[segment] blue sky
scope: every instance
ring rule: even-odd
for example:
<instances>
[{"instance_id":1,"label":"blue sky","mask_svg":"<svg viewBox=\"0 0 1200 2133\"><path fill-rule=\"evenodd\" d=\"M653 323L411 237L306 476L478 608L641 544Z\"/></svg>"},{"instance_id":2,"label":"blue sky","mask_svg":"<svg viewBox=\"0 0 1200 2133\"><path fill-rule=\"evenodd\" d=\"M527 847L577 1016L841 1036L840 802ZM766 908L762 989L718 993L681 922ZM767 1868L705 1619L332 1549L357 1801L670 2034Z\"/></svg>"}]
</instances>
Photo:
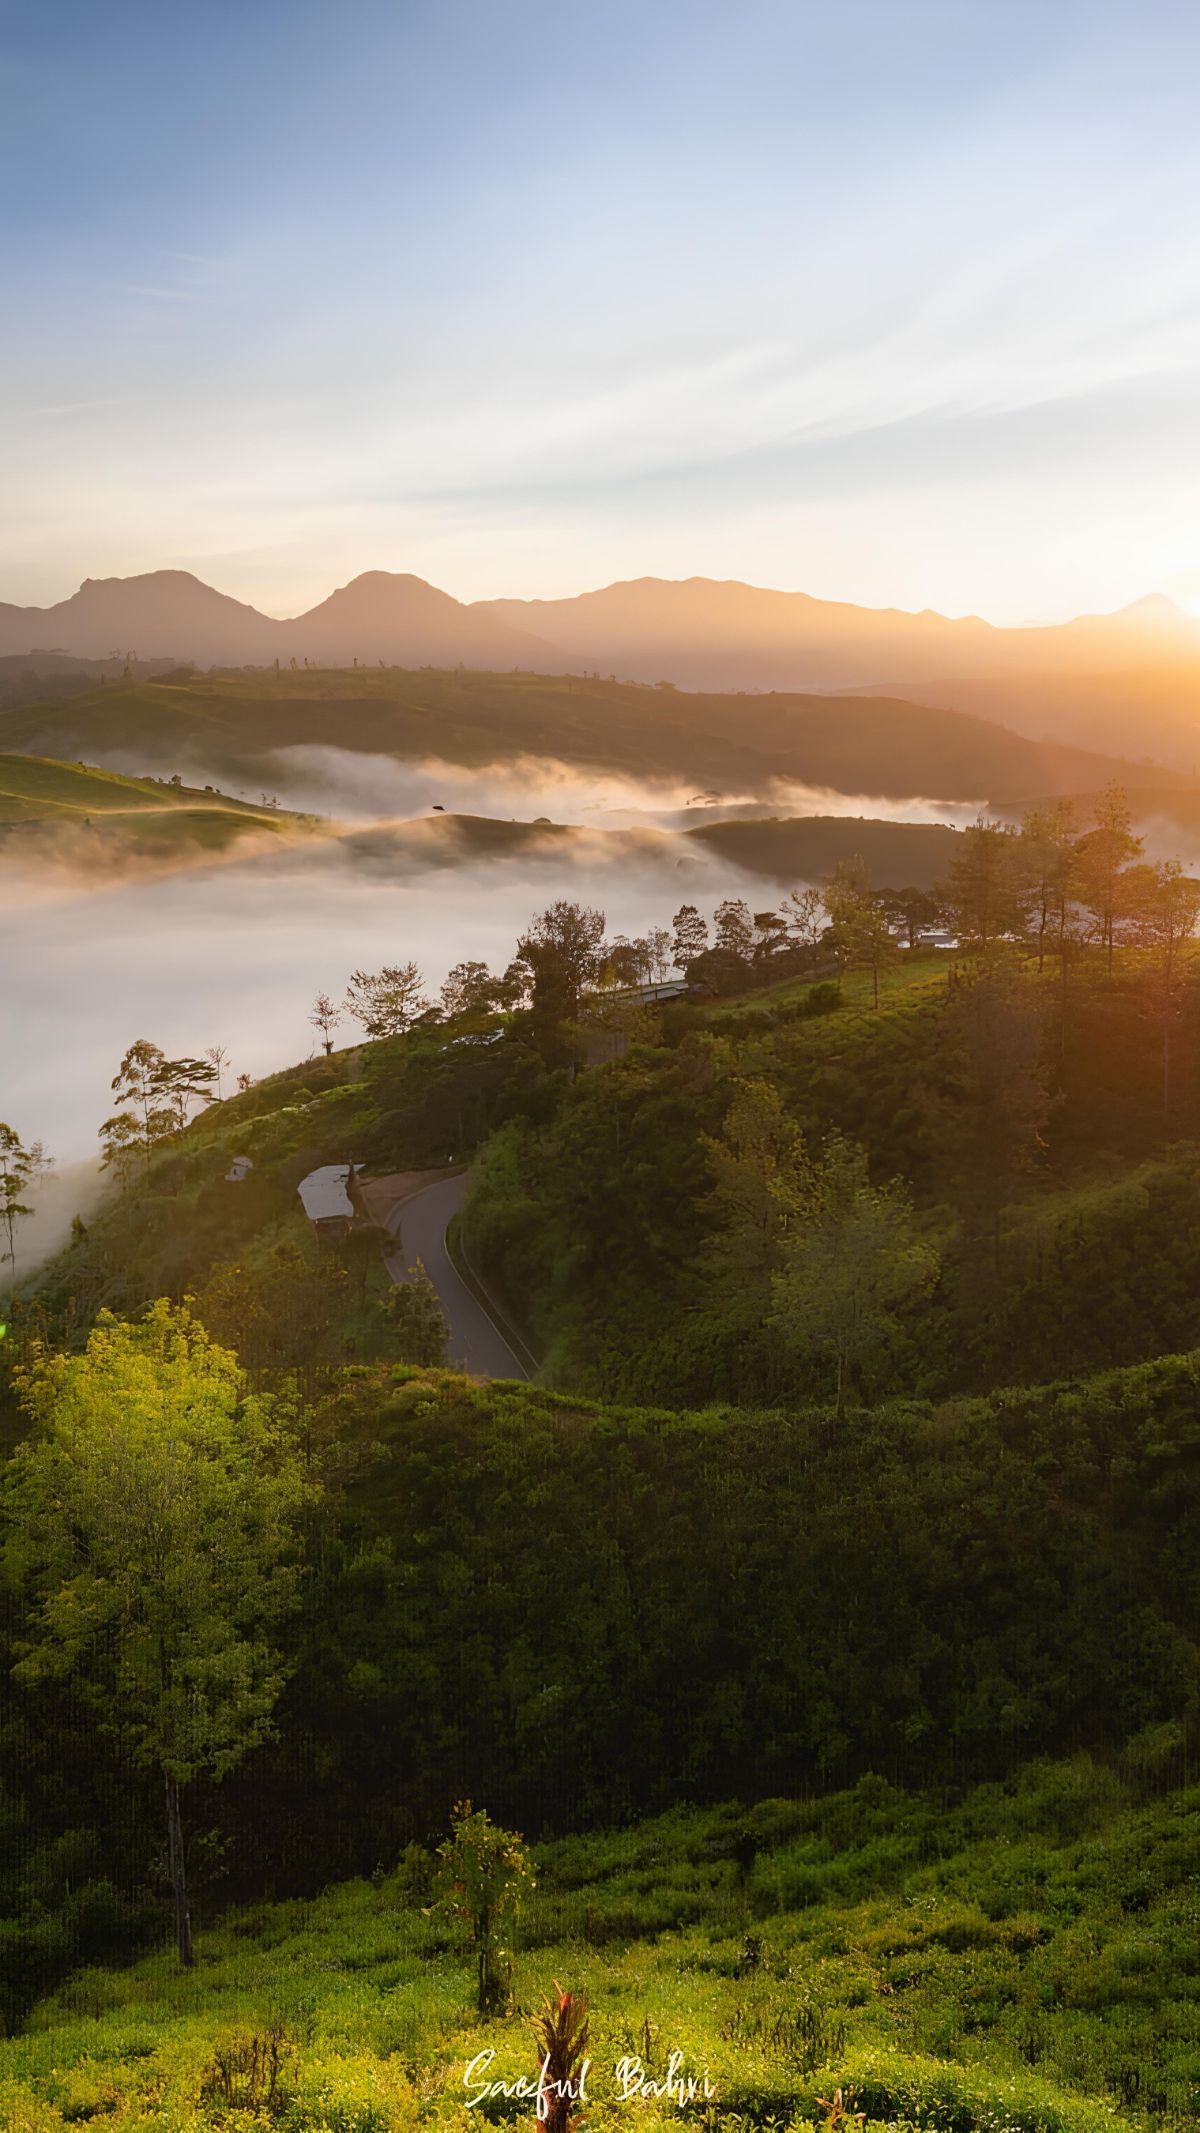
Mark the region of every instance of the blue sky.
<instances>
[{"instance_id":1,"label":"blue sky","mask_svg":"<svg viewBox=\"0 0 1200 2133\"><path fill-rule=\"evenodd\" d=\"M294 612L364 568L412 569L463 597L563 593L643 572L732 576L868 602L1042 619L1163 589L1200 606L1200 13L1187 5L749 4L355 0L0 3L0 598L50 602L88 576L183 566L273 612Z\"/></svg>"}]
</instances>

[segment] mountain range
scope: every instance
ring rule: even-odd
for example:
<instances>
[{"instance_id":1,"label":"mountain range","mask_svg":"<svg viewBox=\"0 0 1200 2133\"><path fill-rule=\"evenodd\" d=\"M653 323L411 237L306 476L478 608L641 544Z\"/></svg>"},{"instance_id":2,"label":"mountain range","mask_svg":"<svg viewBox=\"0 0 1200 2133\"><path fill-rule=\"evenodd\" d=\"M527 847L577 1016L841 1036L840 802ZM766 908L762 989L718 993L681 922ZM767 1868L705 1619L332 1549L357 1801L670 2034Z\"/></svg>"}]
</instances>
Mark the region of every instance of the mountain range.
<instances>
[{"instance_id":1,"label":"mountain range","mask_svg":"<svg viewBox=\"0 0 1200 2133\"><path fill-rule=\"evenodd\" d=\"M1189 771L1195 763L1200 722L1200 622L1157 594L1114 613L1082 616L1063 624L1004 629L973 616L869 608L727 581L640 579L557 601L502 599L465 604L410 573L365 572L295 619L274 619L181 571L166 569L131 578L89 579L71 597L45 609L0 603L0 656L53 652L98 660L132 649L142 660L168 658L201 666L290 664L430 666L553 673L591 672L706 691L870 691L979 712L1028 734L1147 755Z\"/></svg>"}]
</instances>

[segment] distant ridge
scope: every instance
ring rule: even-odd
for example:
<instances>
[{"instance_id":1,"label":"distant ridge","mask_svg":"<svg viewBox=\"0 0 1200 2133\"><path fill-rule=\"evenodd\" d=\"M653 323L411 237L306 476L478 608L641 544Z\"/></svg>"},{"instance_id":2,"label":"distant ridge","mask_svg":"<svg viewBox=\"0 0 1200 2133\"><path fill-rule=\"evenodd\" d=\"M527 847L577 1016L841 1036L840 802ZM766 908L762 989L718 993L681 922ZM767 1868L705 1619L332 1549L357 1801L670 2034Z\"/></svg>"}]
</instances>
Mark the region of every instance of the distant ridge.
<instances>
[{"instance_id":1,"label":"distant ridge","mask_svg":"<svg viewBox=\"0 0 1200 2133\"><path fill-rule=\"evenodd\" d=\"M129 578L89 579L71 597L45 609L0 603L0 655L59 652L87 658L107 657L115 650L133 650L141 660L172 657L204 666L285 663L292 659L349 666L353 661L405 665L464 664L482 668L562 664L554 648L499 618L466 606L415 576L382 572L365 573L298 618L280 621L212 588L187 571L164 570Z\"/></svg>"},{"instance_id":2,"label":"distant ridge","mask_svg":"<svg viewBox=\"0 0 1200 2133\"><path fill-rule=\"evenodd\" d=\"M644 578L558 601L498 600L478 605L513 626L523 626L558 646L641 679L665 678L696 688L829 689L887 686L894 694L909 694L916 683L954 675L1076 671L1089 662L1102 669L1189 656L1200 665L1200 623L1160 595L1151 595L1109 615L1086 615L1060 625L1005 629L973 615L952 619L933 610L876 609L726 581L697 578L680 581Z\"/></svg>"},{"instance_id":3,"label":"distant ridge","mask_svg":"<svg viewBox=\"0 0 1200 2133\"><path fill-rule=\"evenodd\" d=\"M1155 594L1117 611L1034 628L1003 628L978 618L869 608L730 581L641 578L562 600L495 600L465 604L412 573L364 572L304 614L280 621L218 591L186 571L162 570L131 578L88 579L72 596L46 609L0 604L0 657L41 652L96 659L131 650L143 661L169 657L201 666L281 664L435 666L555 674L588 672L709 692L873 692L985 711L1029 734L1145 752L1189 770L1200 752L1200 621ZM1097 702L1097 727L1089 727L1088 700Z\"/></svg>"}]
</instances>

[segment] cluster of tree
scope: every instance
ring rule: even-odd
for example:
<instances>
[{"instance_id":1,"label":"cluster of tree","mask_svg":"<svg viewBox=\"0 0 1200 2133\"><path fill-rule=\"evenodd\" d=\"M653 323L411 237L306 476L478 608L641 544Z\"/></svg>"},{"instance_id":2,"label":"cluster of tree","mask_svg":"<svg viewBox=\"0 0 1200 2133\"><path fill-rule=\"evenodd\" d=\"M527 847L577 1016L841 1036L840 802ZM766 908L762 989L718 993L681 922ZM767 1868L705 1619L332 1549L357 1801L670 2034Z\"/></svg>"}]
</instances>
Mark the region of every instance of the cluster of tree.
<instances>
[{"instance_id":1,"label":"cluster of tree","mask_svg":"<svg viewBox=\"0 0 1200 2133\"><path fill-rule=\"evenodd\" d=\"M1177 1012L1165 1027L1173 1073L1165 1079L1160 958L1128 952L1111 975L1099 946L1076 967L1065 1004L1031 957L1010 946L948 965L944 986L898 995L890 1011L855 1025L836 1046L814 1041L799 1010L713 1021L678 1015L606 1069L556 1087L541 1110L511 1107L479 1154L467 1217L472 1250L559 1381L607 1397L762 1400L826 1395L834 1362L828 1325L839 1304L838 1238L855 1279L886 1295L894 1245L902 1267L911 1240L941 1263L883 1310L889 1324L872 1334L875 1305L860 1304L843 1374L852 1394L958 1389L1129 1360L1200 1341L1200 1234L1191 1218L1185 1140L1200 1141L1200 968L1194 955L1177 958ZM814 1223L812 1200L797 1202L791 1150L799 1150L799 1181L810 1194L831 1149L840 1151L839 1172L907 1207L906 1231L886 1245L888 1223L865 1220L872 1202L850 1194L855 1221ZM1149 1188L1116 1182L1147 1161L1162 1165L1149 1259L1137 1255L1136 1224ZM759 1226L721 1184L738 1174ZM859 1256L850 1243L861 1217L875 1244ZM793 1298L790 1331L780 1311L783 1289ZM814 1279L817 1238L823 1239L824 1275ZM805 1274L784 1284L793 1257Z\"/></svg>"},{"instance_id":2,"label":"cluster of tree","mask_svg":"<svg viewBox=\"0 0 1200 2133\"><path fill-rule=\"evenodd\" d=\"M386 967L378 973L353 972L340 1008L326 993L318 994L310 1016L328 1055L333 1049L333 1033L347 1013L374 1039L396 1037L413 1029L483 1018L530 1004L539 1033L577 1022L582 993L604 974L611 952L625 969L644 945L620 940L610 951L604 943L605 914L562 899L532 920L506 971L496 976L483 961L469 960L455 965L444 980L436 1006L426 995L423 976L415 962Z\"/></svg>"},{"instance_id":3,"label":"cluster of tree","mask_svg":"<svg viewBox=\"0 0 1200 2133\"><path fill-rule=\"evenodd\" d=\"M1184 873L1179 861L1143 861L1143 840L1134 833L1128 795L1115 785L1098 798L1090 825L1082 822L1068 799L1029 812L1020 827L982 819L962 832L947 878L933 890L873 888L862 859L843 861L824 884L793 891L778 910L754 912L741 900L727 900L716 911L711 927L694 905L684 905L672 922L675 961L696 983L730 991L763 971L774 975L809 966L819 954L836 967L865 967L872 972L877 1003L880 968L901 942L914 950L930 932L947 928L962 948L984 954L1007 942L1036 954L1039 972L1054 957L1064 973L1083 947L1100 945L1110 969L1117 946L1156 951L1168 993L1177 989L1179 952L1200 919L1200 882Z\"/></svg>"},{"instance_id":4,"label":"cluster of tree","mask_svg":"<svg viewBox=\"0 0 1200 2133\"><path fill-rule=\"evenodd\" d=\"M1051 954L1059 959L1064 988L1072 955L1098 941L1110 963L1119 943L1157 951L1166 1064L1171 1024L1177 1015L1181 949L1200 917L1200 886L1175 862L1143 863L1125 792L1113 787L1096 804L1094 825L1084 828L1067 800L1030 813L1020 829L983 820L965 830L949 874L937 890L874 888L861 858L841 862L826 883L794 888L778 907L755 911L740 897L722 900L709 920L694 903L681 905L670 925L606 942L604 913L561 899L532 921L505 972L496 976L481 962L461 962L448 976L434 1005L415 961L352 975L340 1007L327 993L317 995L310 1017L328 1054L345 1013L374 1038L400 1035L416 1026L530 1007L538 1048L548 1063L562 1064L579 1052L578 1027L582 997L590 993L592 1018L612 1020L619 993L662 982L674 968L696 992L727 993L789 975L860 968L871 973L874 1004L879 1005L881 971L902 944L914 950L930 932L945 927L966 950L987 953L1003 942L1035 951L1040 971Z\"/></svg>"},{"instance_id":5,"label":"cluster of tree","mask_svg":"<svg viewBox=\"0 0 1200 2133\"><path fill-rule=\"evenodd\" d=\"M229 1055L223 1045L213 1046L201 1057L168 1058L159 1046L139 1038L127 1050L110 1085L119 1107L99 1129L104 1165L126 1176L138 1164L148 1168L154 1148L184 1132L195 1106L223 1099L223 1078ZM249 1076L238 1076L238 1089L250 1087Z\"/></svg>"},{"instance_id":6,"label":"cluster of tree","mask_svg":"<svg viewBox=\"0 0 1200 2133\"><path fill-rule=\"evenodd\" d=\"M30 1196L51 1171L54 1161L39 1139L25 1145L15 1129L6 1123L0 1121L0 1279L7 1264L15 1274L17 1261L16 1238L18 1224L34 1214Z\"/></svg>"},{"instance_id":7,"label":"cluster of tree","mask_svg":"<svg viewBox=\"0 0 1200 2133\"><path fill-rule=\"evenodd\" d=\"M1133 833L1131 808L1125 791L1114 785L1096 802L1094 823L1083 827L1070 800L1030 812L1019 829L982 821L965 831L940 897L963 945L985 951L1005 940L1036 950L1039 970L1051 956L1064 964L1086 944L1099 944L1110 968L1118 945L1160 949L1172 962L1200 916L1200 882L1184 874L1179 861L1148 862L1142 859L1143 840Z\"/></svg>"}]
</instances>

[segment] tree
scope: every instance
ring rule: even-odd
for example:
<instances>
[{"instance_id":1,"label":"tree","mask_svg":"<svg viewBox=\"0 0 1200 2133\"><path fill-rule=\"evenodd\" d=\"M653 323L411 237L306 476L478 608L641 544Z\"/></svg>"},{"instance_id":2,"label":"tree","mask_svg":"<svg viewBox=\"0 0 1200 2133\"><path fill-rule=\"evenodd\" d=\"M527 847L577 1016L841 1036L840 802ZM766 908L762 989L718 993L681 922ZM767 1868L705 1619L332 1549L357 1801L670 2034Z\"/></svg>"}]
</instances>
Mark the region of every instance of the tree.
<instances>
[{"instance_id":1,"label":"tree","mask_svg":"<svg viewBox=\"0 0 1200 2133\"><path fill-rule=\"evenodd\" d=\"M1022 825L1021 858L1032 893L1030 923L1037 946L1038 968L1042 972L1048 947L1065 957L1070 908L1078 888L1077 822L1072 801L1061 798L1048 807L1029 811Z\"/></svg>"},{"instance_id":2,"label":"tree","mask_svg":"<svg viewBox=\"0 0 1200 2133\"><path fill-rule=\"evenodd\" d=\"M905 888L900 890L883 890L876 892L876 900L889 926L902 928L910 951L915 951L919 946L922 933L940 924L943 916L941 905L932 893L914 888Z\"/></svg>"},{"instance_id":3,"label":"tree","mask_svg":"<svg viewBox=\"0 0 1200 2133\"><path fill-rule=\"evenodd\" d=\"M170 1104L164 1101L160 1075L166 1064L165 1056L159 1047L141 1038L128 1048L110 1085L118 1100L118 1112L98 1129L103 1149L103 1168L114 1166L124 1171L140 1153L148 1173L153 1147L175 1131L176 1115Z\"/></svg>"},{"instance_id":4,"label":"tree","mask_svg":"<svg viewBox=\"0 0 1200 2133\"><path fill-rule=\"evenodd\" d=\"M146 1161L146 1143L140 1122L130 1112L118 1112L102 1123L98 1131L102 1151L101 1169L113 1169L121 1180L125 1181L139 1158Z\"/></svg>"},{"instance_id":5,"label":"tree","mask_svg":"<svg viewBox=\"0 0 1200 2133\"><path fill-rule=\"evenodd\" d=\"M1097 806L1095 827L1080 839L1076 847L1080 899L1093 918L1111 973L1118 922L1123 913L1122 896L1124 869L1142 850L1142 840L1132 833L1132 818L1128 797L1121 787L1114 784L1105 791Z\"/></svg>"},{"instance_id":6,"label":"tree","mask_svg":"<svg viewBox=\"0 0 1200 2133\"><path fill-rule=\"evenodd\" d=\"M349 981L344 1004L348 1012L362 1024L370 1038L379 1039L403 1034L429 1005L422 993L423 979L415 961L398 966L386 966L378 973L372 974L359 970L353 972Z\"/></svg>"},{"instance_id":7,"label":"tree","mask_svg":"<svg viewBox=\"0 0 1200 2133\"><path fill-rule=\"evenodd\" d=\"M314 1396L329 1373L344 1361L346 1320L350 1302L350 1276L346 1266L324 1251L311 1261L289 1240L248 1266L231 1261L214 1264L200 1293L187 1302L215 1341L235 1351L253 1389L281 1386L293 1378L307 1399Z\"/></svg>"},{"instance_id":8,"label":"tree","mask_svg":"<svg viewBox=\"0 0 1200 2133\"><path fill-rule=\"evenodd\" d=\"M818 888L810 886L790 891L782 907L789 933L799 946L810 952L816 950L826 929L827 921L822 894Z\"/></svg>"},{"instance_id":9,"label":"tree","mask_svg":"<svg viewBox=\"0 0 1200 2133\"><path fill-rule=\"evenodd\" d=\"M493 1824L485 1811L473 1809L470 1800L453 1806L451 1834L438 1848L439 1867L434 1884L434 1911L465 1927L477 1956L477 2006L480 2013L498 2013L508 2004L511 1986L512 1939L523 1897L534 1886L529 1859L520 1835Z\"/></svg>"},{"instance_id":10,"label":"tree","mask_svg":"<svg viewBox=\"0 0 1200 2133\"><path fill-rule=\"evenodd\" d=\"M217 1071L207 1059L184 1057L177 1059L163 1059L153 1075L153 1085L164 1106L171 1114L175 1130L182 1131L186 1126L191 1105L195 1101L210 1098Z\"/></svg>"},{"instance_id":11,"label":"tree","mask_svg":"<svg viewBox=\"0 0 1200 2133\"><path fill-rule=\"evenodd\" d=\"M137 1326L101 1315L81 1355L38 1353L25 1376L24 1397L35 1431L14 1453L5 1480L12 1565L30 1594L31 1610L15 1673L26 1683L73 1676L126 1737L137 1760L160 1773L165 1793L168 1857L180 1962L193 1962L181 1806L184 1788L203 1772L219 1780L268 1734L274 1705L287 1671L273 1633L297 1600L296 1521L311 1496L292 1437L270 1404L246 1397L236 1357L216 1346L188 1314L160 1301Z\"/></svg>"},{"instance_id":12,"label":"tree","mask_svg":"<svg viewBox=\"0 0 1200 2133\"><path fill-rule=\"evenodd\" d=\"M753 959L757 965L768 965L788 948L788 923L785 914L772 910L753 913L754 936Z\"/></svg>"},{"instance_id":13,"label":"tree","mask_svg":"<svg viewBox=\"0 0 1200 2133\"><path fill-rule=\"evenodd\" d=\"M47 1155L41 1142L36 1140L26 1149L14 1128L0 1121L0 1222L7 1248L0 1252L0 1266L8 1264L16 1268L15 1236L17 1223L35 1212L25 1197L51 1167L53 1159Z\"/></svg>"},{"instance_id":14,"label":"tree","mask_svg":"<svg viewBox=\"0 0 1200 2133\"><path fill-rule=\"evenodd\" d=\"M778 1089L766 1078L736 1079L720 1136L703 1140L715 1183L710 1204L718 1232L710 1255L725 1287L734 1294L756 1294L761 1305L765 1279L776 1270L792 1187L805 1170L804 1144L800 1128L785 1109Z\"/></svg>"},{"instance_id":15,"label":"tree","mask_svg":"<svg viewBox=\"0 0 1200 2133\"><path fill-rule=\"evenodd\" d=\"M418 1259L405 1279L394 1284L385 1301L385 1309L395 1338L398 1358L401 1362L424 1367L445 1366L448 1351L449 1329L433 1285L422 1261Z\"/></svg>"},{"instance_id":16,"label":"tree","mask_svg":"<svg viewBox=\"0 0 1200 2133\"><path fill-rule=\"evenodd\" d=\"M778 1395L783 1386L780 1374L781 1345L776 1327L770 1323L772 1279L780 1267L789 1194L805 1161L803 1136L773 1083L765 1078L735 1078L719 1136L701 1136L713 1189L703 1207L708 1233L701 1260L707 1279L707 1319L734 1363L733 1393L738 1400L757 1405Z\"/></svg>"},{"instance_id":17,"label":"tree","mask_svg":"<svg viewBox=\"0 0 1200 2133\"><path fill-rule=\"evenodd\" d=\"M1012 827L993 824L982 818L962 831L946 881L937 893L961 942L987 954L1004 936L1024 934L1031 898L1030 886L1024 870L1020 839Z\"/></svg>"},{"instance_id":18,"label":"tree","mask_svg":"<svg viewBox=\"0 0 1200 2133\"><path fill-rule=\"evenodd\" d=\"M1178 860L1133 867L1125 874L1123 892L1128 926L1137 945L1150 954L1150 977L1146 991L1147 1013L1158 1025L1160 1034L1162 1103L1164 1114L1170 1110L1172 1039L1183 1010L1183 946L1194 935L1200 916L1200 881L1185 875Z\"/></svg>"},{"instance_id":19,"label":"tree","mask_svg":"<svg viewBox=\"0 0 1200 2133\"><path fill-rule=\"evenodd\" d=\"M214 1070L216 1085L216 1101L223 1101L222 1075L229 1058L228 1049L223 1045L216 1045L206 1049L205 1058Z\"/></svg>"},{"instance_id":20,"label":"tree","mask_svg":"<svg viewBox=\"0 0 1200 2133\"><path fill-rule=\"evenodd\" d=\"M600 974L600 982L626 988L640 985L646 981L647 963L644 943L639 940L631 941L624 936L618 936L609 946L604 969Z\"/></svg>"},{"instance_id":21,"label":"tree","mask_svg":"<svg viewBox=\"0 0 1200 2133\"><path fill-rule=\"evenodd\" d=\"M535 918L518 944L518 956L530 966L536 1003L539 974L553 972L555 988L570 1004L571 1019L577 1015L579 999L584 989L594 981L603 962L603 940L606 921L604 912L560 899Z\"/></svg>"},{"instance_id":22,"label":"tree","mask_svg":"<svg viewBox=\"0 0 1200 2133\"><path fill-rule=\"evenodd\" d=\"M666 980L673 965L674 954L671 934L664 927L653 927L643 940L648 981L661 984Z\"/></svg>"},{"instance_id":23,"label":"tree","mask_svg":"<svg viewBox=\"0 0 1200 2133\"><path fill-rule=\"evenodd\" d=\"M733 952L714 947L703 952L688 968L688 984L699 991L719 996L734 994L744 989L751 977L751 966L740 956Z\"/></svg>"},{"instance_id":24,"label":"tree","mask_svg":"<svg viewBox=\"0 0 1200 2133\"><path fill-rule=\"evenodd\" d=\"M315 999L309 1017L310 1024L320 1033L326 1057L330 1056L334 1048L332 1032L342 1021L342 1013L326 992L319 992Z\"/></svg>"},{"instance_id":25,"label":"tree","mask_svg":"<svg viewBox=\"0 0 1200 2133\"><path fill-rule=\"evenodd\" d=\"M1019 1179L1031 1173L1044 1152L1043 1131L1053 1106L1043 1061L1043 995L1006 962L989 965L951 992L946 1008L944 1058L954 1084L950 1101L928 1106L948 1162L951 1188L968 1230L990 1238L994 1265L1000 1266L1000 1216Z\"/></svg>"},{"instance_id":26,"label":"tree","mask_svg":"<svg viewBox=\"0 0 1200 2133\"><path fill-rule=\"evenodd\" d=\"M743 900L727 899L717 906L714 916L715 937L714 946L725 953L738 955L744 962L750 959L753 947L753 927L749 908Z\"/></svg>"},{"instance_id":27,"label":"tree","mask_svg":"<svg viewBox=\"0 0 1200 2133\"><path fill-rule=\"evenodd\" d=\"M621 966L610 962L582 1006L581 1018L586 1034L588 1060L590 1064L608 1063L624 1055L633 1045L650 1042L654 1033L654 1015L638 992L631 992L621 975Z\"/></svg>"},{"instance_id":28,"label":"tree","mask_svg":"<svg viewBox=\"0 0 1200 2133\"><path fill-rule=\"evenodd\" d=\"M686 975L691 964L708 949L708 925L695 905L686 904L677 911L672 922L674 965Z\"/></svg>"},{"instance_id":29,"label":"tree","mask_svg":"<svg viewBox=\"0 0 1200 2133\"><path fill-rule=\"evenodd\" d=\"M492 1012L499 1003L504 983L493 978L488 965L481 961L467 961L455 965L449 972L441 987L440 995L442 1010L447 1018L484 1015Z\"/></svg>"},{"instance_id":30,"label":"tree","mask_svg":"<svg viewBox=\"0 0 1200 2133\"><path fill-rule=\"evenodd\" d=\"M587 986L594 984L603 964L604 912L561 899L537 917L518 943L517 959L525 971L532 996L533 1037L538 1050L547 1065L567 1064L575 1053L581 996Z\"/></svg>"},{"instance_id":31,"label":"tree","mask_svg":"<svg viewBox=\"0 0 1200 2133\"><path fill-rule=\"evenodd\" d=\"M864 861L857 857L839 863L824 889L822 898L846 967L865 967L871 971L873 990L873 1007L879 1006L879 980L883 963L895 952L896 944L878 896L870 888L868 870Z\"/></svg>"},{"instance_id":32,"label":"tree","mask_svg":"<svg viewBox=\"0 0 1200 2133\"><path fill-rule=\"evenodd\" d=\"M860 1386L872 1361L900 1329L899 1309L930 1289L938 1273L938 1254L918 1233L907 1195L898 1181L880 1188L870 1184L865 1151L835 1132L826 1142L820 1162L801 1165L780 1186L788 1216L782 1267L773 1280L773 1318L788 1345L800 1358L826 1357L833 1370L835 1414L843 1415L850 1386Z\"/></svg>"}]
</instances>

